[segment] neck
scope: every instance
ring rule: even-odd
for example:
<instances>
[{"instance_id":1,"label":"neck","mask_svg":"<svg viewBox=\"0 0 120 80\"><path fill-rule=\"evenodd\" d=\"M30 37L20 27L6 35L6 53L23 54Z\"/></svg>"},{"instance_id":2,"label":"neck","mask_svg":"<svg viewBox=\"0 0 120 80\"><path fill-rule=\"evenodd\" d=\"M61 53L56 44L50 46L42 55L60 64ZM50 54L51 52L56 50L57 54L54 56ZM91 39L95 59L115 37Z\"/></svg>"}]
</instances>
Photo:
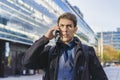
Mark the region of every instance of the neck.
<instances>
[{"instance_id":1,"label":"neck","mask_svg":"<svg viewBox=\"0 0 120 80\"><path fill-rule=\"evenodd\" d=\"M63 41L64 44L67 44L71 42L72 40L73 42L73 38L68 41Z\"/></svg>"}]
</instances>

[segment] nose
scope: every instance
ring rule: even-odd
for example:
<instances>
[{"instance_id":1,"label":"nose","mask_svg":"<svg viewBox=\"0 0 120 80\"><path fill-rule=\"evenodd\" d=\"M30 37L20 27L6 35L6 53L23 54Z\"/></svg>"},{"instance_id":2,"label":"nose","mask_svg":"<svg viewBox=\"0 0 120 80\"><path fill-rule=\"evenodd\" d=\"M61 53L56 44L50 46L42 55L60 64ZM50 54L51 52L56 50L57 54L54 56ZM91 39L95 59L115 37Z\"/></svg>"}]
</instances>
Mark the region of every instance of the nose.
<instances>
[{"instance_id":1,"label":"nose","mask_svg":"<svg viewBox=\"0 0 120 80\"><path fill-rule=\"evenodd\" d=\"M65 26L63 28L64 33L65 32L69 29Z\"/></svg>"}]
</instances>

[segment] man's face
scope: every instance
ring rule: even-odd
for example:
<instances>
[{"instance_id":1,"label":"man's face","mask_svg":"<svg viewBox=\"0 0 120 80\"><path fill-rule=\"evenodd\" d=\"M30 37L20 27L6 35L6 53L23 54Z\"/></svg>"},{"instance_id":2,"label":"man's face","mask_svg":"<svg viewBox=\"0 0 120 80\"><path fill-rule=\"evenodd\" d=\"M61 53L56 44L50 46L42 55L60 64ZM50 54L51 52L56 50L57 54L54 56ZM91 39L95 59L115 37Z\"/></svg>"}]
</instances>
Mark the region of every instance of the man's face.
<instances>
[{"instance_id":1,"label":"man's face","mask_svg":"<svg viewBox=\"0 0 120 80\"><path fill-rule=\"evenodd\" d=\"M64 43L68 44L67 43L71 41L74 36L74 33L77 31L77 27L74 27L74 25L72 21L68 19L60 19L59 22L58 27L59 25L61 35L61 39Z\"/></svg>"}]
</instances>

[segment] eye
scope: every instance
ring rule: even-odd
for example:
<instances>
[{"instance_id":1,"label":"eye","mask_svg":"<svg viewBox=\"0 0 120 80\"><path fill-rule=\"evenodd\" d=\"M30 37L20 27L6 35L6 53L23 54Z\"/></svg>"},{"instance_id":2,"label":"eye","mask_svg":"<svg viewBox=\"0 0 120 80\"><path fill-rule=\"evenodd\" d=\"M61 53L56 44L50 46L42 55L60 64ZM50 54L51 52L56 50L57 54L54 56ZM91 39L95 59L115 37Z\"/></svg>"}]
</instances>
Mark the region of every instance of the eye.
<instances>
[{"instance_id":1,"label":"eye","mask_svg":"<svg viewBox=\"0 0 120 80\"><path fill-rule=\"evenodd\" d=\"M66 27L70 28L74 28L73 27L72 25L66 25Z\"/></svg>"},{"instance_id":2,"label":"eye","mask_svg":"<svg viewBox=\"0 0 120 80\"><path fill-rule=\"evenodd\" d=\"M61 28L63 28L65 26L62 24L58 26Z\"/></svg>"}]
</instances>

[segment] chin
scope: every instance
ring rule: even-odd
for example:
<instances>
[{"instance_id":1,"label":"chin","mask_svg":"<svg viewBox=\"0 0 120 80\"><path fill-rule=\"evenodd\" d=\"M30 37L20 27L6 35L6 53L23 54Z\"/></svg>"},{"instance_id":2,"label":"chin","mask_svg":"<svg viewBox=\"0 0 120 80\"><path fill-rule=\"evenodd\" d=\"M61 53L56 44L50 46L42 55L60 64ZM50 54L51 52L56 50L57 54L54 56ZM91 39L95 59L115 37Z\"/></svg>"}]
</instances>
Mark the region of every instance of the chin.
<instances>
[{"instance_id":1,"label":"chin","mask_svg":"<svg viewBox=\"0 0 120 80\"><path fill-rule=\"evenodd\" d=\"M62 41L64 42L68 42L72 39L67 38L63 38Z\"/></svg>"}]
</instances>

